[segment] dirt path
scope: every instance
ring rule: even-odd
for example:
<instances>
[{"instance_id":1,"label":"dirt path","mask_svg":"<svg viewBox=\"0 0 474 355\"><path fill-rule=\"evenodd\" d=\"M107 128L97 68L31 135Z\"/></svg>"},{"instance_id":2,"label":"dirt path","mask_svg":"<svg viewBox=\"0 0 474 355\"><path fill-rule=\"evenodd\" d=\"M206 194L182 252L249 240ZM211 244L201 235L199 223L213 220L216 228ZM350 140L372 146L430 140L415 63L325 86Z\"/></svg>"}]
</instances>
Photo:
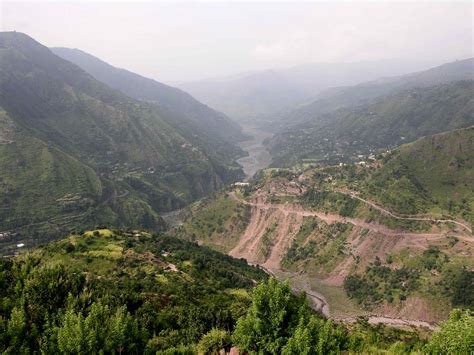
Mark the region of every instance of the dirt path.
<instances>
[{"instance_id":1,"label":"dirt path","mask_svg":"<svg viewBox=\"0 0 474 355\"><path fill-rule=\"evenodd\" d=\"M384 225L373 223L368 223L361 219L347 217L343 217L339 215L304 209L298 206L285 204L287 205L247 201L239 198L232 192L228 195L233 199L247 205L255 207L259 210L278 210L285 214L294 214L305 217L306 216L315 216L329 224L337 222L348 223L370 230L374 232L389 236L405 236L429 239L436 239L442 237L443 233L421 233L409 232L392 229ZM469 241L474 241L474 236L456 236L457 238Z\"/></svg>"},{"instance_id":2,"label":"dirt path","mask_svg":"<svg viewBox=\"0 0 474 355\"><path fill-rule=\"evenodd\" d=\"M469 226L464 223L455 220L447 219L435 219L431 217L424 217L412 215L403 215L395 213L384 208L378 205L371 201L362 198L356 193L352 191L337 190L337 192L344 194L361 201L379 211L396 219L402 220L423 221L427 221L435 223L452 223L457 225L463 228L472 234L472 230Z\"/></svg>"},{"instance_id":3,"label":"dirt path","mask_svg":"<svg viewBox=\"0 0 474 355\"><path fill-rule=\"evenodd\" d=\"M261 210L278 210L286 214L294 214L305 217L306 216L312 216L317 217L329 224L337 222L348 223L388 236L401 236L410 237L427 240L435 240L444 237L444 234L440 233L421 233L409 232L392 229L384 225L373 223L368 223L361 219L347 217L343 217L339 215L304 209L302 207L293 205L285 204L286 205L260 202L252 202L241 199L236 196L234 192L230 192L229 196L233 199L247 205L255 207ZM467 236L457 235L456 238L466 241L474 242L474 236ZM436 223L443 220L431 220Z\"/></svg>"}]
</instances>

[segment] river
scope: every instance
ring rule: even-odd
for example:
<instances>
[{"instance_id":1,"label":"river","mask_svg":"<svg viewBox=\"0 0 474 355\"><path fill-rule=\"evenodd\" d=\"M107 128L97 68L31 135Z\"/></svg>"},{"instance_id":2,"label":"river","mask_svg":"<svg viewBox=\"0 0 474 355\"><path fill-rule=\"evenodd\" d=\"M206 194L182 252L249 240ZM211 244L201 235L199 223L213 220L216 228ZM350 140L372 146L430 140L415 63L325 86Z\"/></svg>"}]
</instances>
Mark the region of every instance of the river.
<instances>
[{"instance_id":1,"label":"river","mask_svg":"<svg viewBox=\"0 0 474 355\"><path fill-rule=\"evenodd\" d=\"M242 165L245 175L245 180L248 180L255 175L256 172L269 166L271 162L271 156L267 149L264 147L263 143L266 138L270 138L272 134L250 125L243 126L243 133L252 137L249 139L239 143L240 148L249 153L249 155L245 157L238 159L238 163Z\"/></svg>"},{"instance_id":2,"label":"river","mask_svg":"<svg viewBox=\"0 0 474 355\"><path fill-rule=\"evenodd\" d=\"M237 159L238 163L242 165L245 176L245 181L249 180L258 170L266 168L271 162L271 156L262 143L266 138L270 138L273 134L261 130L253 126L246 125L241 128L243 133L251 137L247 140L243 141L239 143L240 148L249 153L248 156ZM176 227L182 225L184 220L189 216L189 212L187 207L180 209L160 214L168 225Z\"/></svg>"}]
</instances>

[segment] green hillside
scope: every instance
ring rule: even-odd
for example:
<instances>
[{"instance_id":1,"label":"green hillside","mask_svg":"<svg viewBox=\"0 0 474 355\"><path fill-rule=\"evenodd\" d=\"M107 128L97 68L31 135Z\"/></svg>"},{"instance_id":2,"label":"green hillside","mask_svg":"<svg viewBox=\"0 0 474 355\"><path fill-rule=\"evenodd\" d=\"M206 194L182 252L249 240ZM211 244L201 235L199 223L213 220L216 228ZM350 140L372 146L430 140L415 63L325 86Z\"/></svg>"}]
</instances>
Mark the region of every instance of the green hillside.
<instances>
[{"instance_id":1,"label":"green hillside","mask_svg":"<svg viewBox=\"0 0 474 355\"><path fill-rule=\"evenodd\" d=\"M128 71L114 67L91 55L77 49L59 48L52 48L53 53L79 66L98 80L130 97L156 104L164 120L179 131L186 139L205 148L207 154L212 154L223 159L229 160L244 154L234 143L243 138L240 127L223 114L215 111L206 105L200 103L190 95L178 89Z\"/></svg>"},{"instance_id":2,"label":"green hillside","mask_svg":"<svg viewBox=\"0 0 474 355\"><path fill-rule=\"evenodd\" d=\"M0 171L0 187L9 193L2 200L2 213L8 213L8 218L0 220L0 231L8 231L10 237L37 239L36 233L49 236L58 235L77 226L88 227L99 224L123 225L156 229L162 226L160 212L179 208L214 191L224 184L239 178L243 172L237 164L224 156L205 153L208 149L188 140L162 117L163 113L153 105L133 99L100 83L75 65L56 56L48 49L24 34L13 32L0 33L0 106L2 110L0 140L2 152ZM68 218L81 220L73 225Z\"/></svg>"},{"instance_id":3,"label":"green hillside","mask_svg":"<svg viewBox=\"0 0 474 355\"><path fill-rule=\"evenodd\" d=\"M26 225L40 223L54 216L71 216L85 213L102 195L103 187L99 178L93 170L69 155L54 147L49 145L38 139L27 135L24 131L16 127L6 112L2 111L0 115L0 130L4 129L9 121L9 129L8 141L0 145L0 206L0 217L2 230L7 229L14 229L19 225Z\"/></svg>"},{"instance_id":4,"label":"green hillside","mask_svg":"<svg viewBox=\"0 0 474 355\"><path fill-rule=\"evenodd\" d=\"M233 259L220 253L163 235L152 235L143 232L98 230L72 236L12 259L3 258L0 262L0 300L0 353L28 353L40 350L47 353L91 353L103 348L106 352L147 353L174 349L176 354L179 348L193 354L195 345L205 333L216 327L231 332L238 318L245 313L251 302L249 292L255 283L266 278L263 272L247 265L245 261Z\"/></svg>"},{"instance_id":5,"label":"green hillside","mask_svg":"<svg viewBox=\"0 0 474 355\"><path fill-rule=\"evenodd\" d=\"M302 124L274 136L268 144L274 157L273 166L282 166L291 165L302 160L311 162L335 163L352 161L364 159L368 155L381 149L388 149L421 137L453 129L466 127L474 124L474 81L460 81L448 84L444 84L426 88L410 89L394 95L378 99L376 102L351 108L341 109Z\"/></svg>"},{"instance_id":6,"label":"green hillside","mask_svg":"<svg viewBox=\"0 0 474 355\"><path fill-rule=\"evenodd\" d=\"M407 213L416 213L433 210L461 217L474 224L474 127L470 127L420 139L413 143L402 146L387 156L385 164L371 176L365 184L364 191L398 212Z\"/></svg>"},{"instance_id":7,"label":"green hillside","mask_svg":"<svg viewBox=\"0 0 474 355\"><path fill-rule=\"evenodd\" d=\"M324 197L322 192L314 193L321 205L325 203L330 204L334 202L331 198L340 199L349 205L352 200L355 207L363 207L361 203L332 190L343 191L354 191L359 193L361 197L374 201L394 212L401 214L419 214L428 213L438 216L460 218L472 223L474 215L474 193L472 181L474 180L474 166L472 153L474 149L474 126L463 129L455 130L418 139L414 142L403 145L389 152L377 156L378 160L368 160L366 165L356 164L349 164L341 166L329 166L312 169L313 173L312 180L316 188L326 193Z\"/></svg>"},{"instance_id":8,"label":"green hillside","mask_svg":"<svg viewBox=\"0 0 474 355\"><path fill-rule=\"evenodd\" d=\"M188 216L184 224L173 229L172 232L176 237L195 242L198 241L215 249L221 252L228 252L234 247L240 236L244 231L249 221L250 215L250 209L237 201L231 199L224 193L220 193L194 203L186 209Z\"/></svg>"},{"instance_id":9,"label":"green hillside","mask_svg":"<svg viewBox=\"0 0 474 355\"><path fill-rule=\"evenodd\" d=\"M406 90L433 86L463 80L474 80L474 58L470 58L448 63L426 70L400 76L382 77L373 81L364 82L358 85L341 87L334 87L326 90L321 93L310 102L299 106L291 108L269 118L270 124L267 128L274 131L282 132L287 129L306 122L319 119L323 115L344 108L358 106L371 103L378 98L396 94Z\"/></svg>"}]
</instances>

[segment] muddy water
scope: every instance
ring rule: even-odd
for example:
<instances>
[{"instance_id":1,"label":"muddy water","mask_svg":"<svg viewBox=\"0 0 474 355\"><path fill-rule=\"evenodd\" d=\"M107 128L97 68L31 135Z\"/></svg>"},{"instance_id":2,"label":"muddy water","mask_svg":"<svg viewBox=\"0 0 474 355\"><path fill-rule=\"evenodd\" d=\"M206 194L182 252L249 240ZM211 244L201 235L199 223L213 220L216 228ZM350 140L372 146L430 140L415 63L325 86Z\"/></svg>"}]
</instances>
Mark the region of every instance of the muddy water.
<instances>
[{"instance_id":1,"label":"muddy water","mask_svg":"<svg viewBox=\"0 0 474 355\"><path fill-rule=\"evenodd\" d=\"M238 163L242 165L246 177L245 180L250 179L256 172L269 166L271 162L271 158L270 154L264 146L263 142L266 138L270 138L273 134L261 130L253 126L243 126L243 133L252 137L249 140L243 141L239 145L244 151L248 152L249 156L238 159Z\"/></svg>"}]
</instances>

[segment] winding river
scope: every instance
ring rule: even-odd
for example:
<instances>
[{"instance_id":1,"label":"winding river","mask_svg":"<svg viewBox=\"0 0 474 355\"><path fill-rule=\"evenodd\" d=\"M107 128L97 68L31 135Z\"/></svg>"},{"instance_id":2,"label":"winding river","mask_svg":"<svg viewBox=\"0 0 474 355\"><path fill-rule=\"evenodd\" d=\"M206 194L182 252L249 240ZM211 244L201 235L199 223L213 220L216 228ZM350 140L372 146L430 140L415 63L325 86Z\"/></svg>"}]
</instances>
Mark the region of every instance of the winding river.
<instances>
[{"instance_id":1,"label":"winding river","mask_svg":"<svg viewBox=\"0 0 474 355\"><path fill-rule=\"evenodd\" d=\"M240 148L249 153L248 156L238 159L238 163L242 165L245 175L245 180L249 180L256 172L269 166L271 162L271 155L265 147L263 143L266 138L270 138L272 134L264 131L254 126L249 125L247 126L243 126L243 133L251 137L250 139L243 141L239 143Z\"/></svg>"}]
</instances>

